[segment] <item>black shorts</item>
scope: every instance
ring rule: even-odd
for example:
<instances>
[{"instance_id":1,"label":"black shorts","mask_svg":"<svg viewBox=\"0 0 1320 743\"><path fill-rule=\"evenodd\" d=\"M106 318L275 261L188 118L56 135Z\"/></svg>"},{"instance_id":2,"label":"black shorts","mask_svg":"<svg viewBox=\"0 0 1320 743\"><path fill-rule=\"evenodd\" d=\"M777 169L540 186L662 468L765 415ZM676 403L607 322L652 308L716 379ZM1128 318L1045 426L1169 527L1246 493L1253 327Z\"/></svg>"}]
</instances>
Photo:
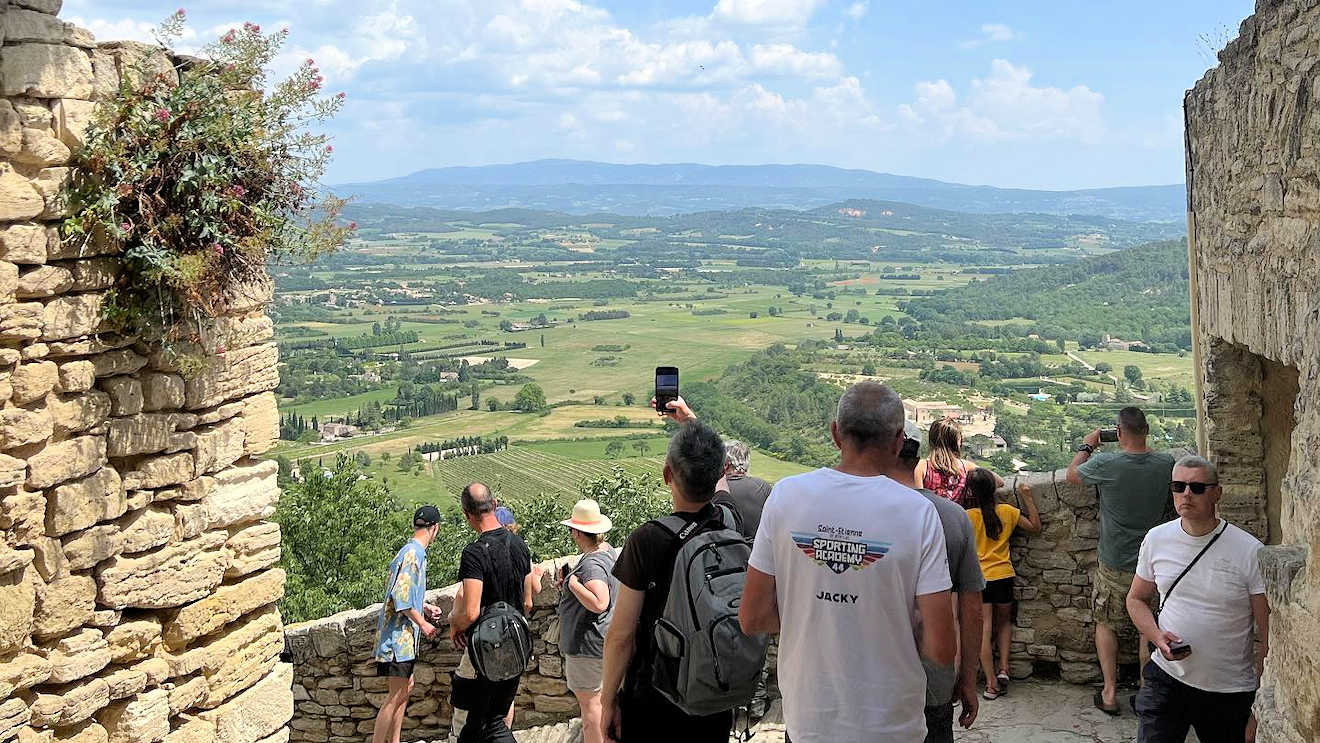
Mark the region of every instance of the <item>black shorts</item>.
<instances>
[{"instance_id":1,"label":"black shorts","mask_svg":"<svg viewBox=\"0 0 1320 743\"><path fill-rule=\"evenodd\" d=\"M378 677L411 678L413 674L414 665L415 661L406 661L404 662L378 662L376 665L376 674Z\"/></svg>"},{"instance_id":2,"label":"black shorts","mask_svg":"<svg viewBox=\"0 0 1320 743\"><path fill-rule=\"evenodd\" d=\"M982 592L982 604L1011 604L1013 600L1014 577L988 581L985 588Z\"/></svg>"}]
</instances>

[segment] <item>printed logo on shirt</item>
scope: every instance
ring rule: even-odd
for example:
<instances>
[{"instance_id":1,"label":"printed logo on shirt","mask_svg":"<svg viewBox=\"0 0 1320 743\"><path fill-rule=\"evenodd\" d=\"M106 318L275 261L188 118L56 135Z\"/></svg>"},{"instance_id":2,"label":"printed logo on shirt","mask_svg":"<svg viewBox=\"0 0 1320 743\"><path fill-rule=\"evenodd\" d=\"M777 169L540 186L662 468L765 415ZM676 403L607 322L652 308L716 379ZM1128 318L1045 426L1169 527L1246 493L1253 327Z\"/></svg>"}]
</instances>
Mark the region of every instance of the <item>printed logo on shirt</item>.
<instances>
[{"instance_id":1,"label":"printed logo on shirt","mask_svg":"<svg viewBox=\"0 0 1320 743\"><path fill-rule=\"evenodd\" d=\"M892 543L855 539L844 539L833 536L828 537L817 534L790 532L794 543L807 557L840 575L850 569L861 570L881 559L890 549Z\"/></svg>"}]
</instances>

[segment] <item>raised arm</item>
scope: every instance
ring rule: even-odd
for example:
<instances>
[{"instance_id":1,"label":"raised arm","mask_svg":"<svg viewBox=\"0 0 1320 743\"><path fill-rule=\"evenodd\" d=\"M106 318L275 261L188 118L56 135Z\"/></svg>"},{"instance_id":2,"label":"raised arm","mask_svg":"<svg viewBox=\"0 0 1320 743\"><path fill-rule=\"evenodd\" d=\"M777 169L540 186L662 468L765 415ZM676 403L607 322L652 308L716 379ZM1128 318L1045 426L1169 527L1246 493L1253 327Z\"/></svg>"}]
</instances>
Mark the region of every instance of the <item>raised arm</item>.
<instances>
[{"instance_id":1,"label":"raised arm","mask_svg":"<svg viewBox=\"0 0 1320 743\"><path fill-rule=\"evenodd\" d=\"M1079 470L1080 466L1090 459L1093 452L1083 451L1076 452L1067 470L1066 479L1070 484L1081 485L1085 484ZM1084 443L1095 449L1100 446L1100 431L1098 427L1084 438Z\"/></svg>"},{"instance_id":2,"label":"raised arm","mask_svg":"<svg viewBox=\"0 0 1320 743\"><path fill-rule=\"evenodd\" d=\"M1023 482L1018 483L1018 493L1025 508L1025 518L1019 522L1018 528L1029 534L1038 534L1042 529L1042 524L1036 504L1032 495L1030 486Z\"/></svg>"}]
</instances>

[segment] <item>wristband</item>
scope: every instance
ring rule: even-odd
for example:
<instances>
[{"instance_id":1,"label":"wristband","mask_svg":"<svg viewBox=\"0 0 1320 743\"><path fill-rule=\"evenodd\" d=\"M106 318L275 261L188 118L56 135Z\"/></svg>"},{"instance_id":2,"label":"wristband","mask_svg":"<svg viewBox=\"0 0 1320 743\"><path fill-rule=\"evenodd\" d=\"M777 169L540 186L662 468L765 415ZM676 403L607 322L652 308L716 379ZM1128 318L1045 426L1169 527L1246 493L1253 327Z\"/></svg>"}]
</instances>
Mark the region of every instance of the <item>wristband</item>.
<instances>
[{"instance_id":1,"label":"wristband","mask_svg":"<svg viewBox=\"0 0 1320 743\"><path fill-rule=\"evenodd\" d=\"M1076 452L1090 454L1094 452L1096 447L1088 443L1085 442L1076 447Z\"/></svg>"}]
</instances>

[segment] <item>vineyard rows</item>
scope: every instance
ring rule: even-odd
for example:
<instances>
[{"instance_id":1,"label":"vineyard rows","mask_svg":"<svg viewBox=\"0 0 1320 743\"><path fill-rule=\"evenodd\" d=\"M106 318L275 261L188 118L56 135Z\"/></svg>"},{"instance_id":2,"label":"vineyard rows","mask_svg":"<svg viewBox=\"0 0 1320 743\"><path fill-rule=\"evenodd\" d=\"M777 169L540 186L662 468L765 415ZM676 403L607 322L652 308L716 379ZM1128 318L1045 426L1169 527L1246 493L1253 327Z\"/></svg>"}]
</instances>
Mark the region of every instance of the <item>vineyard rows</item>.
<instances>
[{"instance_id":1,"label":"vineyard rows","mask_svg":"<svg viewBox=\"0 0 1320 743\"><path fill-rule=\"evenodd\" d=\"M614 460L581 460L524 448L514 448L497 453L462 457L430 463L431 473L447 492L457 492L470 482L479 481L489 485L504 497L513 499L541 492L560 494L567 500L578 494L581 482L585 479L608 475L616 465L631 475L650 475L658 481L663 459L659 457L633 458Z\"/></svg>"}]
</instances>

